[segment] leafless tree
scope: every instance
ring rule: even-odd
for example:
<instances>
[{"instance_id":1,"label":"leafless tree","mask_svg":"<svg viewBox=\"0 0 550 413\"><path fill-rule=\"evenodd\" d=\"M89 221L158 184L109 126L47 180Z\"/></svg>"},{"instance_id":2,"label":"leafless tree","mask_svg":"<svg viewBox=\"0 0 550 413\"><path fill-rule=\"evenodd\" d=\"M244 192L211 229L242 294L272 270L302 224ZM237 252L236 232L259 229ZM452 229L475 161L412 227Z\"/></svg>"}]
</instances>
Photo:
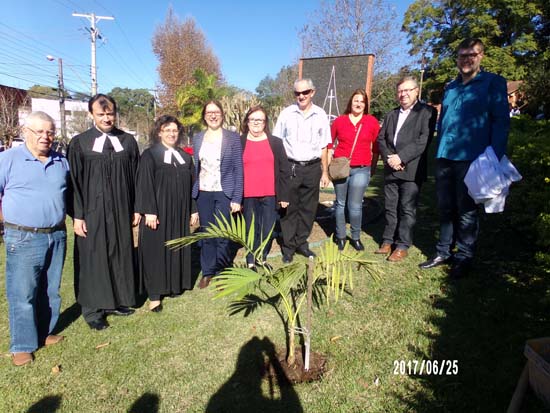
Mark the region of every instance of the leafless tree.
<instances>
[{"instance_id":1,"label":"leafless tree","mask_svg":"<svg viewBox=\"0 0 550 413\"><path fill-rule=\"evenodd\" d=\"M12 140L19 135L20 131L18 113L19 106L24 103L25 97L20 94L17 89L7 88L0 88L0 138L7 147L11 146Z\"/></svg>"},{"instance_id":2,"label":"leafless tree","mask_svg":"<svg viewBox=\"0 0 550 413\"><path fill-rule=\"evenodd\" d=\"M313 13L308 22L299 33L302 43L302 52L304 57L314 57L365 54L371 53L376 55L376 63L377 69L389 70L395 54L399 53L399 47L402 36L400 29L401 25L394 7L384 0L321 0L319 8Z\"/></svg>"},{"instance_id":3,"label":"leafless tree","mask_svg":"<svg viewBox=\"0 0 550 413\"><path fill-rule=\"evenodd\" d=\"M210 74L215 74L217 78L221 80L221 73L219 61L208 44L203 33L193 18L188 18L182 23L169 7L165 22L157 27L152 40L153 51L159 60L158 72L160 77L159 98L165 112L176 114L177 110L175 99L176 91L181 87L193 81L193 74L198 67Z\"/></svg>"}]
</instances>

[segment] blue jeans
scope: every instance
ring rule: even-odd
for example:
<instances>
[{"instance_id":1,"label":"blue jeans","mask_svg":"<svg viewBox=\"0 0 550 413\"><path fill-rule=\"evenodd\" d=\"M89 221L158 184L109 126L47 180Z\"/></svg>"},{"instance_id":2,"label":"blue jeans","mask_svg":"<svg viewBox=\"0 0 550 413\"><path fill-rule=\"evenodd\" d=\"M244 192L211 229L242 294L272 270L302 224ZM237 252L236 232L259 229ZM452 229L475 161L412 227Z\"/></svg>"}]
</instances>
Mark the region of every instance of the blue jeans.
<instances>
[{"instance_id":1,"label":"blue jeans","mask_svg":"<svg viewBox=\"0 0 550 413\"><path fill-rule=\"evenodd\" d=\"M362 205L364 193L368 186L370 179L370 167L351 167L350 176L343 180L338 180L334 182L336 198L335 216L336 218L336 237L342 239L346 239L346 230L345 207L347 198L348 213L351 230L351 238L359 241L362 223Z\"/></svg>"},{"instance_id":2,"label":"blue jeans","mask_svg":"<svg viewBox=\"0 0 550 413\"><path fill-rule=\"evenodd\" d=\"M436 188L440 218L440 228L439 241L436 247L437 254L446 258L450 257L453 241L456 241L457 252L454 257L456 261L472 260L479 231L478 214L478 207L469 195L464 181L464 177L470 165L471 161L453 161L445 159L437 159L436 170Z\"/></svg>"},{"instance_id":3,"label":"blue jeans","mask_svg":"<svg viewBox=\"0 0 550 413\"><path fill-rule=\"evenodd\" d=\"M201 241L201 252L200 257L202 276L213 276L232 264L233 258L232 244L229 239L221 238L215 238L213 239L206 239ZM215 216L224 216L229 222L230 216L230 199L221 191L210 192L208 191L200 191L197 200L197 208L199 213L200 223L202 228L206 227L211 223L216 223Z\"/></svg>"},{"instance_id":4,"label":"blue jeans","mask_svg":"<svg viewBox=\"0 0 550 413\"><path fill-rule=\"evenodd\" d=\"M247 223L247 229L249 229L253 214L254 216L255 227L254 230L254 249L257 249L261 243L269 233L273 227L277 219L276 200L275 196L267 196L263 197L249 197L243 198L243 213L245 220ZM271 237L267 243L262 253L262 260L265 261L272 245L273 237ZM254 264L254 259L252 254L248 254L246 258L247 264Z\"/></svg>"},{"instance_id":5,"label":"blue jeans","mask_svg":"<svg viewBox=\"0 0 550 413\"><path fill-rule=\"evenodd\" d=\"M4 240L6 247L6 292L9 310L10 336L10 352L33 352L38 348L41 341L54 330L60 314L61 300L59 291L66 250L66 232L62 230L47 234L22 231L5 228Z\"/></svg>"}]
</instances>

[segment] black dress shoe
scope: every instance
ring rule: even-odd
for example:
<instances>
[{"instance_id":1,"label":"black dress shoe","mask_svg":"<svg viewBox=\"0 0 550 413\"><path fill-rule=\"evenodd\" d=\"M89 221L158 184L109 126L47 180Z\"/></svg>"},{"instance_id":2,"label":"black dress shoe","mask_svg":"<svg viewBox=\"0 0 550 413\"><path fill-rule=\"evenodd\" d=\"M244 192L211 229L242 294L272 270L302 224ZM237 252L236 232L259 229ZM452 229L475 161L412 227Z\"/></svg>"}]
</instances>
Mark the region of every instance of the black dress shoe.
<instances>
[{"instance_id":1,"label":"black dress shoe","mask_svg":"<svg viewBox=\"0 0 550 413\"><path fill-rule=\"evenodd\" d=\"M340 251L344 250L346 242L346 239L335 238L335 242L337 246L339 251Z\"/></svg>"},{"instance_id":2,"label":"black dress shoe","mask_svg":"<svg viewBox=\"0 0 550 413\"><path fill-rule=\"evenodd\" d=\"M293 260L293 255L291 254L283 254L282 261L284 264L288 264L292 262Z\"/></svg>"},{"instance_id":3,"label":"black dress shoe","mask_svg":"<svg viewBox=\"0 0 550 413\"><path fill-rule=\"evenodd\" d=\"M306 246L307 247L302 247L297 249L297 253L307 258L314 258L316 255Z\"/></svg>"},{"instance_id":4,"label":"black dress shoe","mask_svg":"<svg viewBox=\"0 0 550 413\"><path fill-rule=\"evenodd\" d=\"M356 240L351 240L350 243L353 248L358 251L362 251L365 249L363 244L362 243L360 239Z\"/></svg>"},{"instance_id":5,"label":"black dress shoe","mask_svg":"<svg viewBox=\"0 0 550 413\"><path fill-rule=\"evenodd\" d=\"M149 311L156 313L160 313L163 309L163 306L161 302L160 304L155 307Z\"/></svg>"},{"instance_id":6,"label":"black dress shoe","mask_svg":"<svg viewBox=\"0 0 550 413\"><path fill-rule=\"evenodd\" d=\"M103 330L109 327L109 325L106 320L102 319L98 319L98 320L89 321L88 324L91 329L96 330L98 331Z\"/></svg>"},{"instance_id":7,"label":"black dress shoe","mask_svg":"<svg viewBox=\"0 0 550 413\"><path fill-rule=\"evenodd\" d=\"M449 277L453 279L458 279L463 278L467 276L471 266L469 261L467 260L462 260L458 261L454 261L452 265L449 273Z\"/></svg>"},{"instance_id":8,"label":"black dress shoe","mask_svg":"<svg viewBox=\"0 0 550 413\"><path fill-rule=\"evenodd\" d=\"M451 258L452 257L445 257L438 255L436 255L436 256L426 261L419 264L420 269L428 269L436 267L444 264L449 262Z\"/></svg>"},{"instance_id":9,"label":"black dress shoe","mask_svg":"<svg viewBox=\"0 0 550 413\"><path fill-rule=\"evenodd\" d=\"M117 308L113 310L114 309L107 309L103 312L107 315L124 316L128 316L134 314L135 310L127 307L121 306Z\"/></svg>"}]
</instances>

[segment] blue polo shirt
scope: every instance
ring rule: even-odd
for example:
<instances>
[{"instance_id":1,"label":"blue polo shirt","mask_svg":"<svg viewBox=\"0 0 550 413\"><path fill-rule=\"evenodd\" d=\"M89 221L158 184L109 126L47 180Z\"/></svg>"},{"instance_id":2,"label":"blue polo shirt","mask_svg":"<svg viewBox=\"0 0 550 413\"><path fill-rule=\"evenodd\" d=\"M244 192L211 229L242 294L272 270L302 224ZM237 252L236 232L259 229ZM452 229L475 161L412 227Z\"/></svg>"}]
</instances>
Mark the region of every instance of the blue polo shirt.
<instances>
[{"instance_id":1,"label":"blue polo shirt","mask_svg":"<svg viewBox=\"0 0 550 413\"><path fill-rule=\"evenodd\" d=\"M481 71L474 78L464 85L460 76L449 84L446 88L442 104L438 131L439 143L436 158L442 158L459 161L471 161L477 158L488 146L492 146L499 159L505 154L506 150L510 121L507 94L506 80L502 77L492 73Z\"/></svg>"},{"instance_id":2,"label":"blue polo shirt","mask_svg":"<svg viewBox=\"0 0 550 413\"><path fill-rule=\"evenodd\" d=\"M69 173L69 164L64 156L54 151L50 151L49 159L44 163L34 157L25 145L20 146L0 153L0 192L2 196L2 209L5 222L24 226L46 228L55 226L65 220L66 208L65 202Z\"/></svg>"}]
</instances>

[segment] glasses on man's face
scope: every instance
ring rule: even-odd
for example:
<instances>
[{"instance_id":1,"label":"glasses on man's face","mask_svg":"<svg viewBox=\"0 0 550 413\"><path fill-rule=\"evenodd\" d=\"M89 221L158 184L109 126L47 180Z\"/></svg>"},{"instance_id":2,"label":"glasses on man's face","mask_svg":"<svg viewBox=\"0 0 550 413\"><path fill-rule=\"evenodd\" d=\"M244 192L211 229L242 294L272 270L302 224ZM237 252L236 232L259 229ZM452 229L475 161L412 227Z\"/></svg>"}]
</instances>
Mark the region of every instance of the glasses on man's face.
<instances>
[{"instance_id":1,"label":"glasses on man's face","mask_svg":"<svg viewBox=\"0 0 550 413\"><path fill-rule=\"evenodd\" d=\"M461 60L468 60L476 58L476 57L482 53L479 52L477 52L472 53L459 53L458 55L458 59Z\"/></svg>"},{"instance_id":2,"label":"glasses on man's face","mask_svg":"<svg viewBox=\"0 0 550 413\"><path fill-rule=\"evenodd\" d=\"M308 90L300 91L294 91L294 95L297 97L301 96L299 95L308 96L312 91L312 89L306 89Z\"/></svg>"},{"instance_id":3,"label":"glasses on man's face","mask_svg":"<svg viewBox=\"0 0 550 413\"><path fill-rule=\"evenodd\" d=\"M400 95L405 94L409 94L417 88L415 86L414 88L406 89L402 89L397 91L397 94Z\"/></svg>"},{"instance_id":4,"label":"glasses on man's face","mask_svg":"<svg viewBox=\"0 0 550 413\"><path fill-rule=\"evenodd\" d=\"M37 131L27 126L27 128L37 136L43 136L44 134L48 137L51 138L55 136L55 130L49 130L45 131L43 130L39 130Z\"/></svg>"},{"instance_id":5,"label":"glasses on man's face","mask_svg":"<svg viewBox=\"0 0 550 413\"><path fill-rule=\"evenodd\" d=\"M263 124L265 121L265 119L259 118L249 118L248 121L249 123L256 124Z\"/></svg>"},{"instance_id":6,"label":"glasses on man's face","mask_svg":"<svg viewBox=\"0 0 550 413\"><path fill-rule=\"evenodd\" d=\"M221 115L221 111L206 111L205 114L207 116L219 116Z\"/></svg>"}]
</instances>

